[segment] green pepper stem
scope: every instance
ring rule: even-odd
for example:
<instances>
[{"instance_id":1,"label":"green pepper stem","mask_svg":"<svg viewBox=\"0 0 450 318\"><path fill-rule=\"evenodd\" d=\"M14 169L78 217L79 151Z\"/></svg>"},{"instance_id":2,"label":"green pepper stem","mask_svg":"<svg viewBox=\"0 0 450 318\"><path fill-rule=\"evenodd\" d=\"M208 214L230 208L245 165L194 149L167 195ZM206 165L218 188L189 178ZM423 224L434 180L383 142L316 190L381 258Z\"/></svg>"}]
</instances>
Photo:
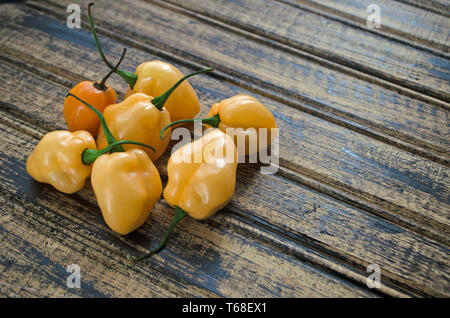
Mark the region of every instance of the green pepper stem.
<instances>
[{"instance_id":1,"label":"green pepper stem","mask_svg":"<svg viewBox=\"0 0 450 318\"><path fill-rule=\"evenodd\" d=\"M145 144L139 142L126 140L121 140L115 142L100 150L94 149L85 149L82 155L82 161L85 165L89 165L93 163L96 159L102 155L112 151L112 149L118 146L119 145L126 144L130 144L142 146L151 149L155 152L154 148Z\"/></svg>"},{"instance_id":2,"label":"green pepper stem","mask_svg":"<svg viewBox=\"0 0 450 318\"><path fill-rule=\"evenodd\" d=\"M165 246L173 231L176 226L187 214L188 213L176 205L175 208L175 214L167 231L163 239L158 246L149 253L143 256L139 257L131 256L129 253L127 256L128 259L137 262L150 257L160 252Z\"/></svg>"},{"instance_id":3,"label":"green pepper stem","mask_svg":"<svg viewBox=\"0 0 450 318\"><path fill-rule=\"evenodd\" d=\"M131 89L133 88L137 80L137 76L135 74L125 71L118 69L111 64L106 58L99 43L99 41L96 32L95 27L91 13L91 7L95 4L93 3L89 3L88 8L88 15L91 28L91 31L95 41L97 48L98 51L101 57L105 63L111 70L113 72L119 75L124 80L128 83Z\"/></svg>"},{"instance_id":4,"label":"green pepper stem","mask_svg":"<svg viewBox=\"0 0 450 318\"><path fill-rule=\"evenodd\" d=\"M194 122L201 122L201 123L209 125L215 128L218 128L220 121L219 113L210 117L199 119L185 119L176 121L171 123L163 128L160 133L160 138L162 139L164 138L163 134L168 128L181 123Z\"/></svg>"},{"instance_id":5,"label":"green pepper stem","mask_svg":"<svg viewBox=\"0 0 450 318\"><path fill-rule=\"evenodd\" d=\"M81 99L75 95L71 93L68 93L67 96L71 96L73 97L84 104L88 107L93 111L94 111L99 118L101 123L101 126L105 135L105 136L109 146L110 145L116 142L116 140L109 129L107 125L104 117L102 113L94 107ZM120 144L115 147L112 148L111 152L119 151L123 152L124 151L121 145Z\"/></svg>"},{"instance_id":6,"label":"green pepper stem","mask_svg":"<svg viewBox=\"0 0 450 318\"><path fill-rule=\"evenodd\" d=\"M114 67L114 69L111 69L105 77L99 82L94 83L95 88L96 88L99 90L106 91L107 88L105 84L107 80L115 71L121 63L123 60L127 50L125 47L123 50L123 52L118 62Z\"/></svg>"},{"instance_id":7,"label":"green pepper stem","mask_svg":"<svg viewBox=\"0 0 450 318\"><path fill-rule=\"evenodd\" d=\"M170 96L173 91L185 80L195 75L206 72L210 72L214 70L211 68L206 68L201 70L200 70L187 75L183 77L172 86L171 88L161 95L152 99L152 104L161 111L162 111L163 108L165 103Z\"/></svg>"}]
</instances>

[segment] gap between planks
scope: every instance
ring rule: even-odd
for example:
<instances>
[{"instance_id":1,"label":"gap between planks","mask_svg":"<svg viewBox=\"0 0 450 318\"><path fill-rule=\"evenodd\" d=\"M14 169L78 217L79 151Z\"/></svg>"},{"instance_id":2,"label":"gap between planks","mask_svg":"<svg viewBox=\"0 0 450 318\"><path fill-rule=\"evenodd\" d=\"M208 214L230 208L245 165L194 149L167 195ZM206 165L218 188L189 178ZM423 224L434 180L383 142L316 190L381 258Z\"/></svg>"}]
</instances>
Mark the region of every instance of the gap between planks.
<instances>
[{"instance_id":1,"label":"gap between planks","mask_svg":"<svg viewBox=\"0 0 450 318\"><path fill-rule=\"evenodd\" d=\"M441 4L436 1L418 0L394 0L400 2L428 11L450 18L450 5Z\"/></svg>"}]
</instances>

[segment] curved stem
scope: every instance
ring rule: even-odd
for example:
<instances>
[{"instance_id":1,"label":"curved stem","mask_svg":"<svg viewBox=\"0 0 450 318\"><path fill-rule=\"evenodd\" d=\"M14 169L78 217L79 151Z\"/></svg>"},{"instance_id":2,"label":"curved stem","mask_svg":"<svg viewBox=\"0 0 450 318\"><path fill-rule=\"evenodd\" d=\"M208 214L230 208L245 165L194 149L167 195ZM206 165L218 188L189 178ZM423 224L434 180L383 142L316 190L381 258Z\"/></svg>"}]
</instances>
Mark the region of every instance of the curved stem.
<instances>
[{"instance_id":1,"label":"curved stem","mask_svg":"<svg viewBox=\"0 0 450 318\"><path fill-rule=\"evenodd\" d=\"M159 245L149 253L143 256L139 257L131 256L129 253L127 256L128 259L137 262L150 257L156 254L162 250L165 246L173 231L176 226L187 214L188 213L176 205L175 208L175 215L172 220L170 225L163 239Z\"/></svg>"},{"instance_id":2,"label":"curved stem","mask_svg":"<svg viewBox=\"0 0 450 318\"><path fill-rule=\"evenodd\" d=\"M162 111L163 108L165 103L170 96L173 91L185 80L195 75L206 72L210 72L214 70L211 68L206 68L201 70L200 70L187 75L183 77L178 81L167 91L161 95L152 99L152 104L161 111Z\"/></svg>"},{"instance_id":3,"label":"curved stem","mask_svg":"<svg viewBox=\"0 0 450 318\"><path fill-rule=\"evenodd\" d=\"M201 123L209 125L215 128L218 128L220 121L219 113L211 117L199 119L185 119L176 121L171 123L163 128L160 133L160 138L162 139L164 138L163 134L168 128L173 126L177 124L191 122L196 122L200 121Z\"/></svg>"},{"instance_id":4,"label":"curved stem","mask_svg":"<svg viewBox=\"0 0 450 318\"><path fill-rule=\"evenodd\" d=\"M94 83L94 86L98 89L104 91L106 91L107 88L105 84L108 78L116 71L118 67L121 63L127 51L126 47L125 49L124 47L123 52L118 62L114 67L114 68L110 70L108 74L99 82Z\"/></svg>"},{"instance_id":5,"label":"curved stem","mask_svg":"<svg viewBox=\"0 0 450 318\"><path fill-rule=\"evenodd\" d=\"M115 68L106 58L101 48L96 32L95 27L91 13L91 7L95 4L93 3L89 3L88 8L88 15L92 33L99 53L101 57L107 66L114 72L120 76L129 84L131 88L133 88L137 80L137 76L135 74Z\"/></svg>"},{"instance_id":6,"label":"curved stem","mask_svg":"<svg viewBox=\"0 0 450 318\"><path fill-rule=\"evenodd\" d=\"M86 105L88 107L93 111L94 111L99 118L101 123L101 126L105 135L105 136L109 146L110 145L116 142L116 140L107 126L105 119L102 113L94 107L81 99L75 95L69 92L66 96L71 96L75 98L79 101ZM111 150L112 152L119 151L124 151L121 145L119 144Z\"/></svg>"},{"instance_id":7,"label":"curved stem","mask_svg":"<svg viewBox=\"0 0 450 318\"><path fill-rule=\"evenodd\" d=\"M83 164L88 165L92 164L98 157L111 151L116 147L119 145L126 144L130 144L142 146L151 149L155 152L154 148L145 144L139 142L126 140L121 140L115 142L100 150L94 149L87 149L83 151L82 156L82 160Z\"/></svg>"}]
</instances>

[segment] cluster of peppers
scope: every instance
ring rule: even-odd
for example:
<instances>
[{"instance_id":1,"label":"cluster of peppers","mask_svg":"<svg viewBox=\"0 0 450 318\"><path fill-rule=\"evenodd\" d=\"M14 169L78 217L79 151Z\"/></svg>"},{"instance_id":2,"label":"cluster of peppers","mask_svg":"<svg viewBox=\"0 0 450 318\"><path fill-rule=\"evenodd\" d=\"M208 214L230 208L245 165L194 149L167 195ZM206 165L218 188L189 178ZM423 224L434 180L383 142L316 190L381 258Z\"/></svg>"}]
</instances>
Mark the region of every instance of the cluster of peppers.
<instances>
[{"instance_id":1,"label":"cluster of peppers","mask_svg":"<svg viewBox=\"0 0 450 318\"><path fill-rule=\"evenodd\" d=\"M69 91L64 102L64 116L69 129L46 133L27 159L26 169L35 180L53 185L59 191L70 194L81 190L89 177L99 206L106 224L115 232L125 235L139 228L147 219L153 207L158 201L162 192L164 198L175 210L175 215L161 243L149 253L139 258L128 255L129 259L137 261L154 255L163 249L178 222L187 215L200 220L208 218L228 204L235 190L237 159L236 141L226 133L228 128L243 128L242 133L248 128L268 128L276 128L275 120L271 112L253 97L246 95L236 95L213 105L206 119L193 119L200 110L199 100L192 86L185 80L194 75L213 70L208 68L184 76L177 68L167 63L157 60L141 63L134 74L118 69L126 53L126 48L115 67L107 60L100 46L91 14L92 2L87 9L92 33L100 55L110 71L100 82L82 81ZM201 138L179 148L170 157L167 168L168 182L164 190L158 170L153 163L163 154L169 142L172 126L195 120L215 128ZM116 104L116 92L105 82L113 72L123 78L129 85L126 97L122 102ZM201 158L197 161L181 160L180 156ZM229 156L231 152L232 160L226 159L220 154ZM266 144L270 146L270 135Z\"/></svg>"}]
</instances>

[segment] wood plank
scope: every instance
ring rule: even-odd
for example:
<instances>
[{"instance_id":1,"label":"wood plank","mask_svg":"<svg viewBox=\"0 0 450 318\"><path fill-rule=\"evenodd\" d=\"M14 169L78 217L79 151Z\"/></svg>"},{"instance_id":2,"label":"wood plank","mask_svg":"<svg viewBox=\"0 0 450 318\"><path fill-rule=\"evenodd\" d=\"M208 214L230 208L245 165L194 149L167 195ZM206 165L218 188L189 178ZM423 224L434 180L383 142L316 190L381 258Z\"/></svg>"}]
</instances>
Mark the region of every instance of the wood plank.
<instances>
[{"instance_id":1,"label":"wood plank","mask_svg":"<svg viewBox=\"0 0 450 318\"><path fill-rule=\"evenodd\" d=\"M450 17L450 1L446 0L396 0L398 1L412 5L417 7L420 8L443 15L447 17Z\"/></svg>"},{"instance_id":2,"label":"wood plank","mask_svg":"<svg viewBox=\"0 0 450 318\"><path fill-rule=\"evenodd\" d=\"M443 51L449 53L450 27L450 19L444 16L409 5L402 3L389 0L377 0L376 4L380 6L381 12L381 21L382 27L378 30L382 33L390 33L401 36L407 40L412 40L417 42ZM367 14L366 9L368 5L375 2L369 0L359 1L344 0L337 3L331 0L281 0L284 2L298 3L302 5L321 10L356 22L362 27L366 27L366 22Z\"/></svg>"},{"instance_id":3,"label":"wood plank","mask_svg":"<svg viewBox=\"0 0 450 318\"><path fill-rule=\"evenodd\" d=\"M160 203L153 209L151 218L142 228L130 235L122 237L111 232L103 222L90 186L73 195L66 195L34 181L26 174L24 161L38 140L0 123L0 133L3 141L1 148L1 202L4 207L1 216L2 258L5 262L0 271L0 281L18 286L49 291L64 295L73 294L65 288L65 266L71 263L79 264L82 270L82 288L72 292L76 295L94 297L104 296L163 297L171 296L280 297L365 297L376 296L373 292L336 276L318 269L255 238L249 239L247 231L242 232L233 227L214 222L201 222L190 219L184 220L177 228L168 249L146 262L133 264L126 261L125 253L131 250L142 253L144 247L152 246L162 237L173 213L167 205ZM167 281L178 282L169 289L164 285Z\"/></svg>"},{"instance_id":4,"label":"wood plank","mask_svg":"<svg viewBox=\"0 0 450 318\"><path fill-rule=\"evenodd\" d=\"M116 262L105 257L92 257L93 247L78 239L68 236L62 228L34 220L23 220L24 206L7 200L7 196L1 195L0 201L4 207L0 213L1 225L0 237L2 241L1 245L0 280L2 284L1 289L9 296L15 296L15 292L20 289L19 296L29 296L23 291L31 293L36 297L95 297L116 296L120 297L141 296L158 296L173 297L177 295L155 284L151 280L131 274L130 266L121 266ZM81 272L81 289L69 289L66 284L66 280L69 275L66 271L67 265L76 264L80 266ZM56 236L54 232L60 232ZM98 250L95 256L99 255Z\"/></svg>"},{"instance_id":5,"label":"wood plank","mask_svg":"<svg viewBox=\"0 0 450 318\"><path fill-rule=\"evenodd\" d=\"M257 0L236 1L206 1L196 0L192 1L170 0L168 2L211 18L261 35L279 42L342 64L426 94L430 94L436 97L441 96L449 100L448 84L450 80L450 61L446 58L432 54L363 30L354 28L346 24L282 3L267 0L264 5L264 10L261 10L261 2Z\"/></svg>"},{"instance_id":6,"label":"wood plank","mask_svg":"<svg viewBox=\"0 0 450 318\"><path fill-rule=\"evenodd\" d=\"M362 267L371 262L381 263L386 270L386 277L399 280L420 290L424 289L423 285L434 284L441 287L425 288L426 292L436 293L433 289L443 289L441 276L438 280L433 275L442 275L440 262L447 256L447 249L408 231L343 204L276 176L264 178L259 175L257 169L245 170L239 170L239 188L230 208L233 212L252 217L255 221L268 223L295 238L307 242L312 240L315 245L348 262L358 264ZM7 106L17 114L39 124L49 123L51 129L64 128L60 105L66 89L37 77L6 65L2 70L9 79L5 82L10 84L1 88L3 92L10 91L13 77L20 79L20 92L15 98L14 105ZM42 35L33 34L28 43L29 47L35 47L32 51L45 56L51 52L44 48L51 41L52 49L58 52L54 58L55 63L62 66L73 65L72 71L79 70L80 75L92 78L104 71L104 66L98 62L94 49L63 41L59 43L57 39L50 40ZM214 101L241 90L226 83L206 77L200 76L192 80L194 87L198 89L204 105L209 105ZM404 266L411 266L411 271L415 272L418 265L407 260L411 253L410 247L416 245L429 256L422 258L424 266L412 279L410 271L404 272ZM307 115L303 123L305 136L314 135L314 130L319 129L318 122L326 126L331 125ZM292 111L265 98L258 96L278 114L283 114L283 119L293 116ZM322 207L305 218L298 216L302 211L291 208L297 206L307 211L312 209L315 204ZM131 49L129 54L137 59L154 58L145 53ZM281 194L275 195L273 189L285 189L281 191L290 199L280 209ZM113 52L119 52L120 45L111 41L105 46ZM165 176L165 157L158 161L158 169ZM439 269L432 273L433 278L428 278L430 262ZM38 95L30 98L24 93L34 88ZM17 55L29 65L37 61ZM282 147L289 148L289 139L282 141ZM247 189L249 183L250 188L261 194L256 196ZM129 60L124 62L126 67L133 63ZM207 112L207 107L202 107L202 113ZM362 242L358 233L364 233ZM181 66L184 73L190 71ZM340 135L345 135L340 127ZM347 212L352 221L347 220ZM65 72L71 78L71 72ZM280 211L275 214L268 211ZM379 229L374 224L381 224ZM394 264L391 259L398 259ZM306 125L313 122L315 126ZM58 118L52 118L55 113ZM342 216L342 210L347 211ZM359 224L361 219L366 221ZM284 124L293 124L289 121ZM308 143L308 138L303 142Z\"/></svg>"},{"instance_id":7,"label":"wood plank","mask_svg":"<svg viewBox=\"0 0 450 318\"><path fill-rule=\"evenodd\" d=\"M251 33L241 34L222 25L220 29L210 21L203 21L196 17L187 16L173 9L169 10L146 2L130 0L108 4L97 1L97 7L108 6L109 11L99 10L96 15L101 32L114 37L121 33L121 40L133 39L145 44L147 48L152 49L156 46L201 64L213 66L219 71L232 76L232 80L237 81L246 88L262 94L282 95L295 103L295 107L327 118L338 115L340 124L346 126L351 125L352 129L359 129L363 126L391 136L390 143L398 139L427 149L446 158L444 162L448 163L449 136L447 103L442 107L416 99L397 93L398 87L394 90L334 70L323 66L316 61L312 62L304 53L270 46L252 37ZM58 2L56 12L46 7L45 10L65 18L64 4L68 2ZM38 21L27 20L28 25L39 29ZM36 7L39 3L31 2ZM175 48L172 43L177 43Z\"/></svg>"}]
</instances>

